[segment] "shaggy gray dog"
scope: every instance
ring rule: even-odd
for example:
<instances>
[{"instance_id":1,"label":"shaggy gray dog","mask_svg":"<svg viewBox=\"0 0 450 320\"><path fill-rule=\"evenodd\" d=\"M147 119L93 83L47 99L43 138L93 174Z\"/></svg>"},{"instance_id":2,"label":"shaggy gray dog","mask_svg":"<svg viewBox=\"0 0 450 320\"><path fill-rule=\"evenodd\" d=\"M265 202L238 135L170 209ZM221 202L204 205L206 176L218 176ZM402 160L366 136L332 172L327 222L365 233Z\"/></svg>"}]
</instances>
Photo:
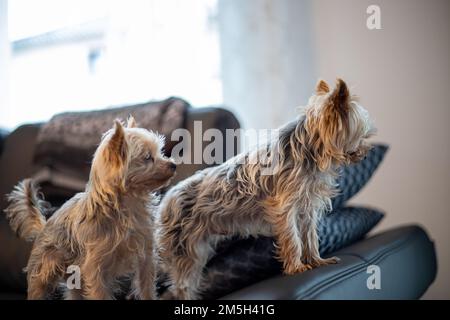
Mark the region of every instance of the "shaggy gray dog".
<instances>
[{"instance_id":1,"label":"shaggy gray dog","mask_svg":"<svg viewBox=\"0 0 450 320\"><path fill-rule=\"evenodd\" d=\"M270 235L275 237L277 244L277 256L283 263L285 274L293 274L323 265L337 262L337 258L321 259L318 248L317 222L323 211L332 209L330 199L335 193L335 181L338 166L357 161L365 155L369 148L366 140L374 131L367 112L355 102L344 81L338 79L333 92L323 80L318 82L315 94L310 99L299 118L281 128L279 137L265 146L244 154L239 155L216 167L206 169L181 182L170 190L161 202L156 223L156 239L161 260L161 270L169 275L169 289L164 298L197 299L202 287L202 271L219 241L234 235L244 236ZM277 163L272 174L261 174L266 165L252 159L269 159L269 164Z\"/></svg>"}]
</instances>

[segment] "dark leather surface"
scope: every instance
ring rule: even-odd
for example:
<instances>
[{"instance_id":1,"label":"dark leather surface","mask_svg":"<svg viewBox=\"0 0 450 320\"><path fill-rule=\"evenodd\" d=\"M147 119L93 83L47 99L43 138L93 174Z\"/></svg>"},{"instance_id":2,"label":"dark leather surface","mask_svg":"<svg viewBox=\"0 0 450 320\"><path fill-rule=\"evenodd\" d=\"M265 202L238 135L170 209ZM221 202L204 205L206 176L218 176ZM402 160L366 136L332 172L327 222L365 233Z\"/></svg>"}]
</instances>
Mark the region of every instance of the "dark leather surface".
<instances>
[{"instance_id":1,"label":"dark leather surface","mask_svg":"<svg viewBox=\"0 0 450 320\"><path fill-rule=\"evenodd\" d=\"M287 299L291 300L308 299L416 299L420 298L435 279L437 270L434 245L426 233L421 227L413 225L401 227L384 232L354 244L335 253L341 260L339 264L326 266L291 276L279 276L266 280L223 297L223 299ZM368 290L367 285L367 280L370 275L366 272L369 265L376 265L380 267L381 281L381 289Z\"/></svg>"},{"instance_id":2,"label":"dark leather surface","mask_svg":"<svg viewBox=\"0 0 450 320\"><path fill-rule=\"evenodd\" d=\"M7 138L5 142L4 150L0 158L0 253L0 292L5 291L19 292L24 290L25 283L25 275L22 271L28 259L29 252L31 248L30 244L16 237L5 218L3 211L7 205L5 197L5 194L10 192L16 183L20 180L29 176L33 173L32 161L37 133L39 129L39 125L24 125L12 132Z\"/></svg>"},{"instance_id":3,"label":"dark leather surface","mask_svg":"<svg viewBox=\"0 0 450 320\"><path fill-rule=\"evenodd\" d=\"M0 128L0 156L2 153L3 149L5 140L9 133L10 132L4 129Z\"/></svg>"}]
</instances>

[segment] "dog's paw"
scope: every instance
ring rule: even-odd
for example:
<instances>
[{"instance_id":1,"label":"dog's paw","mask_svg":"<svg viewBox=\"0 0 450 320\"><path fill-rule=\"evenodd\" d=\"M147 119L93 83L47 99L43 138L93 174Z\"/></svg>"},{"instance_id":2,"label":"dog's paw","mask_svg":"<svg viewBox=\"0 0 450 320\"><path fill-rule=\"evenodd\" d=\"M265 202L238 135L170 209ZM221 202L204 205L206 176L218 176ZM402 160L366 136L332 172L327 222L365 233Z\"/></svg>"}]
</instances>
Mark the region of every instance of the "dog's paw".
<instances>
[{"instance_id":1,"label":"dog's paw","mask_svg":"<svg viewBox=\"0 0 450 320\"><path fill-rule=\"evenodd\" d=\"M299 273L300 273L313 269L313 266L309 264L302 264L298 265L290 267L291 266L285 267L284 272L285 275L293 275Z\"/></svg>"},{"instance_id":2,"label":"dog's paw","mask_svg":"<svg viewBox=\"0 0 450 320\"><path fill-rule=\"evenodd\" d=\"M311 264L315 267L323 266L331 264L337 264L340 260L340 258L336 257L332 257L330 258L322 259L318 259Z\"/></svg>"}]
</instances>

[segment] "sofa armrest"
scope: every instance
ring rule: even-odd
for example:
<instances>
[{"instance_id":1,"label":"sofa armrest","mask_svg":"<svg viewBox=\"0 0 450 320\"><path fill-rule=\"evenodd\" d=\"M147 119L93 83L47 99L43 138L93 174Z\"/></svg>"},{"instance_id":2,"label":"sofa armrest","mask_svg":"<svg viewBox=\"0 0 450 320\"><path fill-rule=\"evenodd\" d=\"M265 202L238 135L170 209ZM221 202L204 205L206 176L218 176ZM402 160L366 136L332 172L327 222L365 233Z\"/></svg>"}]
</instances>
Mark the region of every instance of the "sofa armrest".
<instances>
[{"instance_id":1,"label":"sofa armrest","mask_svg":"<svg viewBox=\"0 0 450 320\"><path fill-rule=\"evenodd\" d=\"M9 133L10 132L4 129L0 128L0 156L2 153L5 141Z\"/></svg>"},{"instance_id":2,"label":"sofa armrest","mask_svg":"<svg viewBox=\"0 0 450 320\"><path fill-rule=\"evenodd\" d=\"M25 274L22 270L25 266L28 259L30 248L30 244L18 238L10 228L3 212L7 205L6 199L4 195L12 191L13 187L21 180L32 175L34 170L32 162L36 140L40 125L38 124L30 124L21 126L8 135L5 141L3 152L0 157L0 241L1 245L0 256L0 292L9 292L13 291L22 292L25 288Z\"/></svg>"},{"instance_id":3,"label":"sofa armrest","mask_svg":"<svg viewBox=\"0 0 450 320\"><path fill-rule=\"evenodd\" d=\"M434 245L422 228L417 226L405 226L381 233L338 251L334 255L342 259L337 265L329 265L291 276L280 276L263 281L223 297L222 299L288 299L292 300L307 299L416 299L420 298L435 279L437 269ZM368 279L374 273L368 273L368 268L372 265L379 266L381 288L369 290L367 285Z\"/></svg>"}]
</instances>

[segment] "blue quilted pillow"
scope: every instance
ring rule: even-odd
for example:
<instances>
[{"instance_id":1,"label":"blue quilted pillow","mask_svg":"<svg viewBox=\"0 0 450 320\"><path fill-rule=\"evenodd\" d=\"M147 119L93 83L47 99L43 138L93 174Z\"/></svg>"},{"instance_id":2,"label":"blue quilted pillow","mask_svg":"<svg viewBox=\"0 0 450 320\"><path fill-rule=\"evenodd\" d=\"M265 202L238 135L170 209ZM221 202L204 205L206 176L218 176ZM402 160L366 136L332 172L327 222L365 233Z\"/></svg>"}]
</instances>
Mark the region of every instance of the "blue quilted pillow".
<instances>
[{"instance_id":1,"label":"blue quilted pillow","mask_svg":"<svg viewBox=\"0 0 450 320\"><path fill-rule=\"evenodd\" d=\"M378 144L374 144L372 149L368 153L364 159L357 163L343 167L340 172L340 176L338 180L338 188L340 192L332 201L333 208L339 208L348 200L361 190L370 179L382 161L388 149L388 145Z\"/></svg>"},{"instance_id":2,"label":"blue quilted pillow","mask_svg":"<svg viewBox=\"0 0 450 320\"><path fill-rule=\"evenodd\" d=\"M220 244L215 256L206 265L203 293L203 299L215 299L265 279L282 273L282 265L274 256L274 239L269 237L261 237L255 238L251 237L246 239L233 238ZM318 232L320 240L320 252L322 256L329 254L350 244L364 237L383 217L383 213L377 210L361 207L343 207L335 210L323 217L319 225Z\"/></svg>"}]
</instances>

